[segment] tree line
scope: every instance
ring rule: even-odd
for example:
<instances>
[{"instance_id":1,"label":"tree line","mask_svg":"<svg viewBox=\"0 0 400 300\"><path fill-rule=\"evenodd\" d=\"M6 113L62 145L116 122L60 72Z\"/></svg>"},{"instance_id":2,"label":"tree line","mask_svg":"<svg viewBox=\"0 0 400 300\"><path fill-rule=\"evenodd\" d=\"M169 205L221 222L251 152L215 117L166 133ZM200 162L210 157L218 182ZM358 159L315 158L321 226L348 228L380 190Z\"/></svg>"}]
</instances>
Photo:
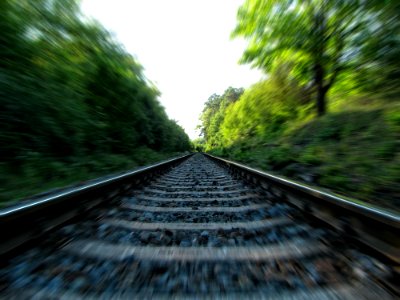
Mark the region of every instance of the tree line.
<instances>
[{"instance_id":1,"label":"tree line","mask_svg":"<svg viewBox=\"0 0 400 300\"><path fill-rule=\"evenodd\" d=\"M152 152L170 153L188 150L190 146L189 138L181 127L173 120L169 119L164 109L157 99L160 94L155 85L144 76L142 66L97 22L86 19L81 13L78 0L38 0L33 1L3 0L0 4L1 17L0 22L0 101L1 105L0 118L0 167L3 173L27 175L26 166L35 160L40 164L55 164L74 165L114 155L123 160L123 156L130 159ZM57 173L57 167L53 167L48 173Z\"/></svg>"},{"instance_id":2,"label":"tree line","mask_svg":"<svg viewBox=\"0 0 400 300\"><path fill-rule=\"evenodd\" d=\"M202 140L196 141L196 148L207 151L303 181L332 189L377 204L400 209L398 183L400 176L399 136L400 128L400 59L400 3L395 1L317 0L302 1L284 0L246 0L239 10L237 16L237 24L232 33L233 38L243 38L249 43L240 60L264 71L265 78L245 90L231 87L221 94L212 94L206 102L200 117Z\"/></svg>"},{"instance_id":3,"label":"tree line","mask_svg":"<svg viewBox=\"0 0 400 300\"><path fill-rule=\"evenodd\" d=\"M232 33L232 37L246 39L248 45L240 61L251 65L264 71L268 77L247 90L228 88L222 96L213 94L208 100L200 117L202 134L209 149L217 146L228 145L241 137L266 136L278 131L285 122L314 115L323 116L328 110L328 96L334 99L338 92L345 94L374 94L388 101L396 101L400 93L400 60L400 21L398 17L400 10L400 4L396 1L318 0L302 1L282 0L246 0L237 12L237 24ZM241 91L233 101L226 99L226 94L233 90ZM239 94L243 94L239 102L234 104L239 98Z\"/></svg>"}]
</instances>

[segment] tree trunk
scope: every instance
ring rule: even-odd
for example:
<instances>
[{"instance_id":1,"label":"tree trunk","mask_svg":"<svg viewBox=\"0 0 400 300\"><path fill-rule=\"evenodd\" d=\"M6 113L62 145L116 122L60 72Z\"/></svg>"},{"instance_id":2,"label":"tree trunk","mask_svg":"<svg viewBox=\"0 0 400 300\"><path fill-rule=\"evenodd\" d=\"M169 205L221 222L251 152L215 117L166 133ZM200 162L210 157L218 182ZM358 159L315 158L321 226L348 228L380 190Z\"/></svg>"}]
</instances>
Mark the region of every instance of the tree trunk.
<instances>
[{"instance_id":1,"label":"tree trunk","mask_svg":"<svg viewBox=\"0 0 400 300\"><path fill-rule=\"evenodd\" d=\"M324 83L325 79L324 58L325 51L327 46L327 39L326 24L327 20L326 13L325 1L323 1L321 6L315 6L314 21L314 30L316 39L315 42L314 53L315 57L314 66L314 82L316 89L317 97L316 101L316 105L317 111L318 116L323 116L326 112L326 101L325 96L328 89L326 87Z\"/></svg>"},{"instance_id":2,"label":"tree trunk","mask_svg":"<svg viewBox=\"0 0 400 300\"><path fill-rule=\"evenodd\" d=\"M317 91L317 112L318 116L323 116L326 112L326 89L323 87L318 86Z\"/></svg>"},{"instance_id":3,"label":"tree trunk","mask_svg":"<svg viewBox=\"0 0 400 300\"><path fill-rule=\"evenodd\" d=\"M316 62L315 67L315 75L314 73L315 79L314 77L316 87L317 97L316 102L317 112L318 116L323 116L326 112L326 100L325 98L327 90L324 85L324 70L321 64Z\"/></svg>"}]
</instances>

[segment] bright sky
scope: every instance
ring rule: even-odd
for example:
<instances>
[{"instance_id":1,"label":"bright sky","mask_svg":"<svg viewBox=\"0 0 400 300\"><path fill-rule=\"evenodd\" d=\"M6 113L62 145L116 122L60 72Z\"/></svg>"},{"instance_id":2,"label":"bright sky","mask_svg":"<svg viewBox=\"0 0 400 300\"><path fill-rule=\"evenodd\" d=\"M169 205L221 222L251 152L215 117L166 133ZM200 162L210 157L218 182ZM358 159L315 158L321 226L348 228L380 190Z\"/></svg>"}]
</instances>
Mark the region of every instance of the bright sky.
<instances>
[{"instance_id":1,"label":"bright sky","mask_svg":"<svg viewBox=\"0 0 400 300\"><path fill-rule=\"evenodd\" d=\"M192 139L198 137L195 128L199 123L199 116L203 108L204 102L214 93L222 94L228 86L237 87L247 87L261 79L261 72L257 70L251 70L249 66L237 64L246 44L243 40L230 40L230 34L236 23L236 13L238 8L245 0L100 0L82 0L82 9L85 14L98 20L110 31L115 34L117 40L123 44L128 52L134 55L145 68L145 75L154 83L162 93L160 100L170 118L175 119L182 126Z\"/></svg>"}]
</instances>

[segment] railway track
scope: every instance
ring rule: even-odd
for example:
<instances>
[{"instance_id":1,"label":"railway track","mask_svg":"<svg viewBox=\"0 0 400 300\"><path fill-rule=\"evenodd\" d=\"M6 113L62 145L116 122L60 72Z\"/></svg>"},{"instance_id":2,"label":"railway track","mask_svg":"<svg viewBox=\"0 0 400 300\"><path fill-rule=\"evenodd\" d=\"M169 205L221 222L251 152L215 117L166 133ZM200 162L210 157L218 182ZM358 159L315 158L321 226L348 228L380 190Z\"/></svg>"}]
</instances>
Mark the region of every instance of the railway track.
<instances>
[{"instance_id":1,"label":"railway track","mask_svg":"<svg viewBox=\"0 0 400 300\"><path fill-rule=\"evenodd\" d=\"M266 178L262 173L204 155L196 154L157 167L103 182L29 205L25 205L1 212L2 232L8 229L2 250L2 270L0 274L0 297L4 299L87 299L186 298L315 299L396 299L398 249L398 217L355 207L347 203L332 204L334 197L313 191L320 203L310 199L313 190L274 178ZM389 234L391 238L378 238L361 224L363 219L385 230L380 236ZM33 224L40 225L34 234L30 231ZM88 200L80 204L72 201L76 198ZM80 207L76 211L71 206Z\"/></svg>"}]
</instances>

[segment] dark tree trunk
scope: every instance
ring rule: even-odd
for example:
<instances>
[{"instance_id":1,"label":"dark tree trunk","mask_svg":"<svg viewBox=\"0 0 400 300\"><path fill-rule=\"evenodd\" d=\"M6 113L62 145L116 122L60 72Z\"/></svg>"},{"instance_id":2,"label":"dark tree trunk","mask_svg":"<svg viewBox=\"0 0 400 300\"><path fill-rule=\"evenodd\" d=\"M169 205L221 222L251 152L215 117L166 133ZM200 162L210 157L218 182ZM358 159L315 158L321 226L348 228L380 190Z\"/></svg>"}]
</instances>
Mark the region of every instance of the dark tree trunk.
<instances>
[{"instance_id":1,"label":"dark tree trunk","mask_svg":"<svg viewBox=\"0 0 400 300\"><path fill-rule=\"evenodd\" d=\"M323 116L326 112L326 89L322 87L323 88L318 87L317 94L317 103L316 101L317 106L317 110L318 116Z\"/></svg>"},{"instance_id":2,"label":"dark tree trunk","mask_svg":"<svg viewBox=\"0 0 400 300\"><path fill-rule=\"evenodd\" d=\"M315 79L314 77L316 87L316 91L317 95L316 104L318 116L323 116L326 112L326 100L325 98L327 90L324 85L324 70L321 64L316 62L315 67Z\"/></svg>"},{"instance_id":3,"label":"dark tree trunk","mask_svg":"<svg viewBox=\"0 0 400 300\"><path fill-rule=\"evenodd\" d=\"M324 67L324 56L326 48L327 39L326 24L326 14L325 1L323 1L321 6L315 7L314 20L314 32L316 36L314 51L315 58L314 65L314 81L316 93L316 104L317 112L318 116L323 116L326 112L326 98L325 96L329 86L325 86L325 73L326 71Z\"/></svg>"}]
</instances>

